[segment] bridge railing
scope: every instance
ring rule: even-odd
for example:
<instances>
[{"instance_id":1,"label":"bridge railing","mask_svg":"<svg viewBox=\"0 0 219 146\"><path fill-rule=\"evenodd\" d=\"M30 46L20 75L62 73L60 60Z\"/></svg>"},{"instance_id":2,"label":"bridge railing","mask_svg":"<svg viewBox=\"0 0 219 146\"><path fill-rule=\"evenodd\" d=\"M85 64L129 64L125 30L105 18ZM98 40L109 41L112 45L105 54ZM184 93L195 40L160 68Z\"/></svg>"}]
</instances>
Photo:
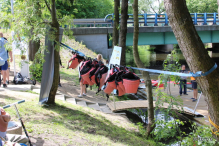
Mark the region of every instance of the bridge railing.
<instances>
[{"instance_id":1,"label":"bridge railing","mask_svg":"<svg viewBox=\"0 0 219 146\"><path fill-rule=\"evenodd\" d=\"M149 14L145 13L146 14L140 14L138 15L140 27L142 23L144 27L149 25L154 26L159 26L157 25L164 26L168 26L169 24L169 22L167 14L156 14L158 13L153 14ZM216 12L214 13L192 13L190 14L193 21L194 25L216 25L219 20L217 18L217 14ZM114 14L108 14L104 19L105 22L111 22L113 25L114 21ZM133 24L134 22L133 14L128 14L129 17L127 22L129 23L127 24Z\"/></svg>"}]
</instances>

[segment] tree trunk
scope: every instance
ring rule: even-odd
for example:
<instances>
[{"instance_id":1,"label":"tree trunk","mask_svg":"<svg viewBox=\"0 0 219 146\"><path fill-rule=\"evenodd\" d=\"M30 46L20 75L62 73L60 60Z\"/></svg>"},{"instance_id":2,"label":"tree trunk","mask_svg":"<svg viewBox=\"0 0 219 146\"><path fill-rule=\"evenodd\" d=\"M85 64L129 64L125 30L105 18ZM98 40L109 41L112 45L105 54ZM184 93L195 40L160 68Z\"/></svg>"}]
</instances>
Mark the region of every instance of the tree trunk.
<instances>
[{"instance_id":1,"label":"tree trunk","mask_svg":"<svg viewBox=\"0 0 219 146\"><path fill-rule=\"evenodd\" d=\"M54 53L54 72L53 83L50 91L49 98L47 102L47 104L54 104L55 102L55 96L58 88L59 80L59 51L60 47L59 40L59 25L56 14L55 0L51 0L51 8L52 24L51 22L52 28L50 30L51 33L50 34L54 36L55 36L55 40L53 41L55 41L54 48L55 46Z\"/></svg>"},{"instance_id":2,"label":"tree trunk","mask_svg":"<svg viewBox=\"0 0 219 146\"><path fill-rule=\"evenodd\" d=\"M218 17L219 15L219 0L217 0L218 10Z\"/></svg>"},{"instance_id":3,"label":"tree trunk","mask_svg":"<svg viewBox=\"0 0 219 146\"><path fill-rule=\"evenodd\" d=\"M121 61L121 65L125 65L126 63L126 41L127 27L128 11L128 0L122 0L121 16L120 31L119 42L119 46L122 47Z\"/></svg>"},{"instance_id":4,"label":"tree trunk","mask_svg":"<svg viewBox=\"0 0 219 146\"><path fill-rule=\"evenodd\" d=\"M114 18L115 18L113 26L113 48L118 45L119 36L119 32L118 28L119 24L119 12L120 4L120 0L114 0Z\"/></svg>"},{"instance_id":5,"label":"tree trunk","mask_svg":"<svg viewBox=\"0 0 219 146\"><path fill-rule=\"evenodd\" d=\"M152 85L149 73L147 72L143 72L142 70L143 79L144 79L147 91L148 107L148 122L147 131L147 135L148 137L154 128L156 126L152 124L154 124L154 113L153 100L152 89ZM140 59L140 58L138 50L138 42L139 28L138 11L138 0L134 0L133 5L134 24L134 28L133 45L133 53L135 62L138 68L146 68Z\"/></svg>"},{"instance_id":6,"label":"tree trunk","mask_svg":"<svg viewBox=\"0 0 219 146\"><path fill-rule=\"evenodd\" d=\"M29 42L29 60L32 61L34 60L35 56L35 55L38 51L40 47L40 40L37 41L31 40ZM36 1L36 3L34 3L34 6L36 11L35 15L40 19L41 19L42 12L41 11L41 6L39 2L40 1ZM34 34L33 32L34 28L33 26L30 32L30 36L31 34L30 39ZM35 35L37 35L36 33Z\"/></svg>"},{"instance_id":7,"label":"tree trunk","mask_svg":"<svg viewBox=\"0 0 219 146\"><path fill-rule=\"evenodd\" d=\"M38 51L40 47L40 41L36 41L30 40L29 43L29 60L32 61L34 60L35 56L35 55ZM32 35L33 35L32 31L31 34Z\"/></svg>"},{"instance_id":8,"label":"tree trunk","mask_svg":"<svg viewBox=\"0 0 219 146\"><path fill-rule=\"evenodd\" d=\"M202 71L205 72L209 71L214 65L216 63L209 57L208 53L205 48L203 43L200 38L193 24L192 19L187 8L185 0L164 0L164 2L167 14L173 31L178 42L180 48L192 72ZM196 80L201 88L208 106L208 112L212 121L217 125L219 125L219 115L218 117L219 111L219 75L219 70L217 67L217 69L208 75L203 77L197 77ZM213 130L216 131L216 129Z\"/></svg>"}]
</instances>

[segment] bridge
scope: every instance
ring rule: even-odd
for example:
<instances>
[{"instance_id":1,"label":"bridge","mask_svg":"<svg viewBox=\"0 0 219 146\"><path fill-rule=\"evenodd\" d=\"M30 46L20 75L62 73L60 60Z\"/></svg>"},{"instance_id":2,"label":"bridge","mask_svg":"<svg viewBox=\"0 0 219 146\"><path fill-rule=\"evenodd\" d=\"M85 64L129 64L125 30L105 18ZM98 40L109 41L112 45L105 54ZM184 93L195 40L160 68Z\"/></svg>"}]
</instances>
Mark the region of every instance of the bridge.
<instances>
[{"instance_id":1,"label":"bridge","mask_svg":"<svg viewBox=\"0 0 219 146\"><path fill-rule=\"evenodd\" d=\"M112 46L113 20L113 14L109 14L103 19L90 19L86 20L84 19L79 20L79 19L74 20L75 27L72 27L71 29L77 41L83 42L88 48L93 50L99 53L102 53L105 58L109 58L111 54L112 50ZM138 45L162 45L165 50L165 46L171 44L176 44L178 43L171 28L169 24L168 18L166 14L139 14L139 40ZM192 13L191 16L193 20L196 29L203 43L219 43L219 21L217 18L217 13ZM126 44L128 46L133 46L133 30L134 32L133 23L133 15L129 14L128 25L127 37ZM82 27L86 25L88 27Z\"/></svg>"},{"instance_id":2,"label":"bridge","mask_svg":"<svg viewBox=\"0 0 219 146\"><path fill-rule=\"evenodd\" d=\"M129 100L127 101L119 101L115 102L115 105L113 102L107 103L107 105L110 109L112 112L125 111L123 110L134 109L147 109L148 107L148 100ZM202 117L204 116L200 114L196 112L195 112L190 109L186 107L182 107L182 109L178 107L174 106L171 109L177 112L179 112L187 115L194 116L202 116ZM170 104L164 103L160 108L168 109L169 105ZM156 107L155 102L154 100L153 105L154 103L154 107Z\"/></svg>"}]
</instances>

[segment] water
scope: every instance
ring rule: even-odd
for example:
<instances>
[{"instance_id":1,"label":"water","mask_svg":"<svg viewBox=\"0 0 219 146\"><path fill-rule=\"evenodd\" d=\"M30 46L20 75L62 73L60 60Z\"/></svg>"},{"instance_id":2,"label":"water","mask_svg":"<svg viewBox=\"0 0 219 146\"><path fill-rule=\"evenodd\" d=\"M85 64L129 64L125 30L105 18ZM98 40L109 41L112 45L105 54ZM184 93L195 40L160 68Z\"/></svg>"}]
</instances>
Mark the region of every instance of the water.
<instances>
[{"instance_id":1,"label":"water","mask_svg":"<svg viewBox=\"0 0 219 146\"><path fill-rule=\"evenodd\" d=\"M173 116L169 115L163 110L157 109L154 114L155 114L155 121L163 121L166 123L156 123L155 132L161 133L160 132L164 130L165 130L166 133L173 133L171 132L176 131L174 132L175 134L171 136L173 137L165 137L160 140L159 141L165 144L169 144L171 146L178 146L180 142L175 142L176 140L176 136L180 136L180 135L176 129L180 130L182 132L186 132L184 133L188 134L191 132L192 132L190 128L191 128L191 124L188 124L182 125L179 123L175 123ZM145 125L149 124L148 123L147 109L130 109L129 111L134 114L138 116L138 117L132 116L130 116L126 113L129 119L131 119L134 123L136 123L140 122L138 118L139 117L141 118L143 124ZM182 119L179 117L175 119ZM173 127L170 125L176 125ZM133 120L133 118L135 118L134 121ZM185 137L185 136L186 135L182 136ZM168 126L169 124L170 126ZM173 129L174 127L174 130Z\"/></svg>"},{"instance_id":2,"label":"water","mask_svg":"<svg viewBox=\"0 0 219 146\"><path fill-rule=\"evenodd\" d=\"M172 116L168 115L163 111L158 109L159 110L155 110L155 121L164 120L166 122L174 120L174 118ZM147 109L131 109L133 110L129 110L139 116L145 124L148 124L148 117L144 114L147 113Z\"/></svg>"},{"instance_id":3,"label":"water","mask_svg":"<svg viewBox=\"0 0 219 146\"><path fill-rule=\"evenodd\" d=\"M159 52L155 50L151 50L146 47L139 49L139 53L141 61L142 61L147 68L153 69L157 69L162 70L163 68L163 62L170 53L165 53ZM131 48L130 46L129 51L126 52L126 64L131 66L136 67L136 64L134 62L134 58L132 50L132 46ZM180 65L181 64L185 64L187 69L188 70L189 70L188 66L184 57L180 50L176 50L179 60ZM219 53L217 52L215 52L209 51L209 55L218 65L219 61Z\"/></svg>"},{"instance_id":4,"label":"water","mask_svg":"<svg viewBox=\"0 0 219 146\"><path fill-rule=\"evenodd\" d=\"M163 70L163 61L168 57L166 56L170 54L171 53L167 53L159 52L155 50L151 49L147 46L139 46L139 53L141 61L143 62L146 68L161 70ZM128 50L126 53L126 64L130 66L136 67L136 65L134 62L134 58L133 54L132 47L128 47L127 46ZM179 50L176 50L178 58L179 58L179 63L182 64L186 65L186 69L189 70L190 70L182 53L181 54L181 50L177 49ZM208 51L210 57L218 64L219 64L219 53L217 52ZM151 79L156 80L158 79L159 74L154 73L150 73L150 75ZM143 77L141 75L141 72L138 70L135 70L135 72L139 77ZM189 81L190 81L189 77L188 80Z\"/></svg>"}]
</instances>

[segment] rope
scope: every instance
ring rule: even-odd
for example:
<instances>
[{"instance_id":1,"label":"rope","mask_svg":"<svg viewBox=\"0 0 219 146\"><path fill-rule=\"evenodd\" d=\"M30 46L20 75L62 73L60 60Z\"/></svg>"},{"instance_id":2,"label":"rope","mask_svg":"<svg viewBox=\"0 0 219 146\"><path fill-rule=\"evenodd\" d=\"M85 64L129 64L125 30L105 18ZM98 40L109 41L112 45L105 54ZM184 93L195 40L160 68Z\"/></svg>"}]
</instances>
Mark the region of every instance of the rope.
<instances>
[{"instance_id":1,"label":"rope","mask_svg":"<svg viewBox=\"0 0 219 146\"><path fill-rule=\"evenodd\" d=\"M211 126L211 129L212 133L218 136L219 136L218 132L219 134L219 126L214 123L210 118L210 116L207 117L209 117L209 121L211 125L215 127L215 128L218 130L214 132L212 128Z\"/></svg>"},{"instance_id":2,"label":"rope","mask_svg":"<svg viewBox=\"0 0 219 146\"><path fill-rule=\"evenodd\" d=\"M150 72L163 74L174 75L178 76L191 77L199 77L206 76L211 73L217 68L217 64L215 62L215 64L209 71L205 72L199 71L195 73L191 72L189 74L183 73L179 73L175 72L165 71L150 69L141 68L131 67L126 67L129 68L137 70ZM84 57L86 55L81 52L76 50L75 50L68 46L62 43L60 43L61 46L69 49L73 51L79 55L80 56ZM119 64L118 66L120 66Z\"/></svg>"},{"instance_id":3,"label":"rope","mask_svg":"<svg viewBox=\"0 0 219 146\"><path fill-rule=\"evenodd\" d=\"M208 71L204 73L201 71L199 71L195 73L190 72L189 74L184 73L180 73L167 71L156 70L152 69L139 68L133 67L129 67L132 69L138 70L151 72L156 73L165 74L174 75L188 77L192 77L190 76L195 77L199 77L206 76L212 72L217 68L217 64L215 62L215 65Z\"/></svg>"}]
</instances>

